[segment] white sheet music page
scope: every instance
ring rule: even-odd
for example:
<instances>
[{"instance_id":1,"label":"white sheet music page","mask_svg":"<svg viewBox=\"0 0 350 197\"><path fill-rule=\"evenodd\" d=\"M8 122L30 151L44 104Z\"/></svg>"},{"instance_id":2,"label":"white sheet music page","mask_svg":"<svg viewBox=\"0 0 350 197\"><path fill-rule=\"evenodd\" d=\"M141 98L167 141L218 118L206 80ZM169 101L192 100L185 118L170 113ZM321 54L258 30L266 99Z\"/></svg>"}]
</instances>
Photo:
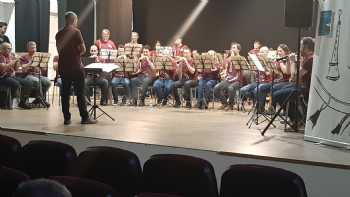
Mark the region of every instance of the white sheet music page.
<instances>
[{"instance_id":1,"label":"white sheet music page","mask_svg":"<svg viewBox=\"0 0 350 197\"><path fill-rule=\"evenodd\" d=\"M255 54L249 54L249 55L251 58L256 67L259 71L265 72L265 69L261 63L258 58Z\"/></svg>"},{"instance_id":2,"label":"white sheet music page","mask_svg":"<svg viewBox=\"0 0 350 197\"><path fill-rule=\"evenodd\" d=\"M113 71L114 70L118 69L120 66L113 63L94 63L90 64L84 67L87 68L93 68L102 69L103 72L107 72L108 73Z\"/></svg>"}]
</instances>

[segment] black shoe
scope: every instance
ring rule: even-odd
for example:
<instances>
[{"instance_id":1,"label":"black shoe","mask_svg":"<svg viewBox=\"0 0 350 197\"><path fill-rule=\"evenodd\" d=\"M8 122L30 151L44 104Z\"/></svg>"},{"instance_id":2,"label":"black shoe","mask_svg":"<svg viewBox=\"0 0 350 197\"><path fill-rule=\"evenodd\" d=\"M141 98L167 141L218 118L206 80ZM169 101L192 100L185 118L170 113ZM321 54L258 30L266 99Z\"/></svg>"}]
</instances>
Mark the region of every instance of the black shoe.
<instances>
[{"instance_id":1,"label":"black shoe","mask_svg":"<svg viewBox=\"0 0 350 197\"><path fill-rule=\"evenodd\" d=\"M145 106L145 101L143 100L141 100L138 106L142 106L141 107Z\"/></svg>"},{"instance_id":2,"label":"black shoe","mask_svg":"<svg viewBox=\"0 0 350 197\"><path fill-rule=\"evenodd\" d=\"M105 102L100 102L100 105L102 106L106 106L109 105Z\"/></svg>"},{"instance_id":3,"label":"black shoe","mask_svg":"<svg viewBox=\"0 0 350 197\"><path fill-rule=\"evenodd\" d=\"M167 104L167 99L163 99L162 104L162 106L166 106Z\"/></svg>"},{"instance_id":4,"label":"black shoe","mask_svg":"<svg viewBox=\"0 0 350 197\"><path fill-rule=\"evenodd\" d=\"M190 101L186 101L186 108L191 109L192 107L192 105Z\"/></svg>"},{"instance_id":5,"label":"black shoe","mask_svg":"<svg viewBox=\"0 0 350 197\"><path fill-rule=\"evenodd\" d=\"M118 100L114 100L113 103L113 105L117 105L118 104Z\"/></svg>"},{"instance_id":6,"label":"black shoe","mask_svg":"<svg viewBox=\"0 0 350 197\"><path fill-rule=\"evenodd\" d=\"M175 102L174 106L172 107L176 108L179 108L181 106L181 102Z\"/></svg>"},{"instance_id":7,"label":"black shoe","mask_svg":"<svg viewBox=\"0 0 350 197\"><path fill-rule=\"evenodd\" d=\"M36 105L41 103L39 98L36 98L35 100L30 103Z\"/></svg>"},{"instance_id":8,"label":"black shoe","mask_svg":"<svg viewBox=\"0 0 350 197\"><path fill-rule=\"evenodd\" d=\"M125 105L126 103L126 97L123 97L122 100L122 105Z\"/></svg>"},{"instance_id":9,"label":"black shoe","mask_svg":"<svg viewBox=\"0 0 350 197\"><path fill-rule=\"evenodd\" d=\"M32 109L32 107L30 107L27 103L21 102L18 104L18 108L19 107L23 109Z\"/></svg>"},{"instance_id":10,"label":"black shoe","mask_svg":"<svg viewBox=\"0 0 350 197\"><path fill-rule=\"evenodd\" d=\"M81 124L96 124L97 122L97 120L93 120L93 119L88 118L83 120L82 119Z\"/></svg>"},{"instance_id":11,"label":"black shoe","mask_svg":"<svg viewBox=\"0 0 350 197\"><path fill-rule=\"evenodd\" d=\"M130 102L129 106L137 106L137 100L136 99L132 99Z\"/></svg>"},{"instance_id":12,"label":"black shoe","mask_svg":"<svg viewBox=\"0 0 350 197\"><path fill-rule=\"evenodd\" d=\"M70 125L71 124L71 120L69 119L65 119L64 121L64 125Z\"/></svg>"}]
</instances>

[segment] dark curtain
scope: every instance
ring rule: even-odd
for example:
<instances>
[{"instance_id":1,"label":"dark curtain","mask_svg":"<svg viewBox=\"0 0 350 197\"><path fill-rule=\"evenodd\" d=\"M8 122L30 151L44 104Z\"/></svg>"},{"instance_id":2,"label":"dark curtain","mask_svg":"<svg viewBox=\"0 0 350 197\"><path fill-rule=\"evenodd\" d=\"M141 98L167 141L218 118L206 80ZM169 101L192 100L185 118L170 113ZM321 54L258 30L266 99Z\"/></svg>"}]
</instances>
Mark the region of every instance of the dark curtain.
<instances>
[{"instance_id":1,"label":"dark curtain","mask_svg":"<svg viewBox=\"0 0 350 197\"><path fill-rule=\"evenodd\" d=\"M97 3L97 39L100 38L100 35L103 28L108 28L111 32L111 39L118 44L122 43L123 44L130 41L130 37L132 29L132 0L98 0Z\"/></svg>"},{"instance_id":2,"label":"dark curtain","mask_svg":"<svg viewBox=\"0 0 350 197\"><path fill-rule=\"evenodd\" d=\"M65 23L65 13L67 9L67 0L57 0L58 10L58 27L59 25L58 29L60 29L64 27Z\"/></svg>"},{"instance_id":3,"label":"dark curtain","mask_svg":"<svg viewBox=\"0 0 350 197\"><path fill-rule=\"evenodd\" d=\"M49 28L50 0L15 0L15 10L16 8L15 17L15 21L16 25L15 29L16 33L15 39L16 39L16 52L22 52L26 51L26 43L29 41L33 41L37 42L38 46L38 51L44 52L48 52L49 40Z\"/></svg>"},{"instance_id":4,"label":"dark curtain","mask_svg":"<svg viewBox=\"0 0 350 197\"><path fill-rule=\"evenodd\" d=\"M220 52L229 48L232 41L236 41L242 44L242 52L245 56L248 50L252 48L254 40L260 40L266 45L275 48L281 43L286 43L291 49L295 51L297 47L297 28L286 28L284 24L284 0L211 0L206 6L197 19L192 25L183 37L184 43L195 49L202 51L213 49ZM142 43L153 44L156 40L160 40L165 45L174 35L194 9L201 1L197 0L134 0L134 30L139 32ZM314 17L314 22L313 27L302 31L304 36L314 36L317 17Z\"/></svg>"}]
</instances>

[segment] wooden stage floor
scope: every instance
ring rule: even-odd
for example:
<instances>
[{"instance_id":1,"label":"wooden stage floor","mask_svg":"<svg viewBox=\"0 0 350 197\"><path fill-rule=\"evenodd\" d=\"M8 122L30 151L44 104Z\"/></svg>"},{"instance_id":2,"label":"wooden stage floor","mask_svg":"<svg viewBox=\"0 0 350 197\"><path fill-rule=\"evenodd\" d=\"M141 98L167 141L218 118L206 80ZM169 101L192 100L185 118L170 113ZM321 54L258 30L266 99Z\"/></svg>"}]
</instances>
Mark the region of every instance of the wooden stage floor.
<instances>
[{"instance_id":1,"label":"wooden stage floor","mask_svg":"<svg viewBox=\"0 0 350 197\"><path fill-rule=\"evenodd\" d=\"M303 140L303 134L299 133L284 132L282 124L277 128L268 130L266 136L262 137L259 130L264 127L267 123L248 129L246 123L249 117L246 113L234 111L226 112L215 110L208 110L204 111L198 110L177 109L170 107L159 108L157 107L132 107L108 106L102 108L118 120L115 123L105 116L101 116L97 125L81 125L77 107L72 107L72 124L68 126L63 125L63 118L59 106L54 106L49 109L17 110L0 110L0 127L5 130L41 133L47 133L121 141L126 142L185 148L218 152L218 153L259 159L272 160L330 167L350 169L350 151L317 144Z\"/></svg>"}]
</instances>

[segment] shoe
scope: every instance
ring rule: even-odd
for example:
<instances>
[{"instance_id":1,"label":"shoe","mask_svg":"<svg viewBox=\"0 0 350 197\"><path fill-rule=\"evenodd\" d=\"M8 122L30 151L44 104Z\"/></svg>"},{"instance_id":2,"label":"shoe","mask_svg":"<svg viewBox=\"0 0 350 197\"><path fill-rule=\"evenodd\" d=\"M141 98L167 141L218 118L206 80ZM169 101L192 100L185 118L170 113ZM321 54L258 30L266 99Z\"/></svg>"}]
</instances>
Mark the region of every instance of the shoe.
<instances>
[{"instance_id":1,"label":"shoe","mask_svg":"<svg viewBox=\"0 0 350 197\"><path fill-rule=\"evenodd\" d=\"M86 119L81 121L81 124L96 124L97 122L97 120L93 120L93 119L88 118Z\"/></svg>"},{"instance_id":2,"label":"shoe","mask_svg":"<svg viewBox=\"0 0 350 197\"><path fill-rule=\"evenodd\" d=\"M190 101L186 101L186 108L191 109L192 107L192 105Z\"/></svg>"},{"instance_id":3,"label":"shoe","mask_svg":"<svg viewBox=\"0 0 350 197\"><path fill-rule=\"evenodd\" d=\"M126 103L127 102L125 97L123 97L122 100L122 105L125 105Z\"/></svg>"},{"instance_id":4,"label":"shoe","mask_svg":"<svg viewBox=\"0 0 350 197\"><path fill-rule=\"evenodd\" d=\"M117 105L118 104L118 100L114 100L113 103L113 105Z\"/></svg>"},{"instance_id":5,"label":"shoe","mask_svg":"<svg viewBox=\"0 0 350 197\"><path fill-rule=\"evenodd\" d=\"M21 102L18 104L18 108L19 107L23 109L32 109L32 107L30 107L27 103Z\"/></svg>"},{"instance_id":6,"label":"shoe","mask_svg":"<svg viewBox=\"0 0 350 197\"><path fill-rule=\"evenodd\" d=\"M137 106L137 100L136 99L132 99L130 102L129 106Z\"/></svg>"},{"instance_id":7,"label":"shoe","mask_svg":"<svg viewBox=\"0 0 350 197\"><path fill-rule=\"evenodd\" d=\"M69 119L65 119L64 121L64 125L70 125L71 124L71 120Z\"/></svg>"},{"instance_id":8,"label":"shoe","mask_svg":"<svg viewBox=\"0 0 350 197\"><path fill-rule=\"evenodd\" d=\"M145 101L143 100L141 100L138 106L142 106L141 107L145 106Z\"/></svg>"},{"instance_id":9,"label":"shoe","mask_svg":"<svg viewBox=\"0 0 350 197\"><path fill-rule=\"evenodd\" d=\"M109 105L105 102L100 102L100 105L102 106L106 106Z\"/></svg>"},{"instance_id":10,"label":"shoe","mask_svg":"<svg viewBox=\"0 0 350 197\"><path fill-rule=\"evenodd\" d=\"M35 98L35 100L30 103L33 104L35 104L33 105L40 104L41 103L39 98Z\"/></svg>"},{"instance_id":11,"label":"shoe","mask_svg":"<svg viewBox=\"0 0 350 197\"><path fill-rule=\"evenodd\" d=\"M163 99L162 104L162 106L166 106L167 104L167 99Z\"/></svg>"},{"instance_id":12,"label":"shoe","mask_svg":"<svg viewBox=\"0 0 350 197\"><path fill-rule=\"evenodd\" d=\"M181 104L180 102L175 102L174 106L172 107L176 108L180 108Z\"/></svg>"}]
</instances>

